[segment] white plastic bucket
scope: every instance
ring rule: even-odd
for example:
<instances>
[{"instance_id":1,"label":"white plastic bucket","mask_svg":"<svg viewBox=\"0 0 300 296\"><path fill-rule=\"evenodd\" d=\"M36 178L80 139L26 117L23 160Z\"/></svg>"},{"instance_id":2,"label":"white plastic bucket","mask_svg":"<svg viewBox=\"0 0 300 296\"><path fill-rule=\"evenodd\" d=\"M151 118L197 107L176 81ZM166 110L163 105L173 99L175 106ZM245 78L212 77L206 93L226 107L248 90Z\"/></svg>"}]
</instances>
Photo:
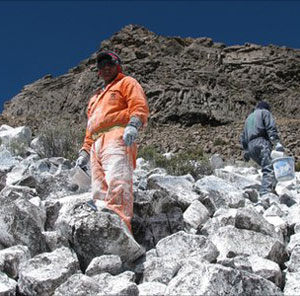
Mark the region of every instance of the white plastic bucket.
<instances>
[{"instance_id":1,"label":"white plastic bucket","mask_svg":"<svg viewBox=\"0 0 300 296\"><path fill-rule=\"evenodd\" d=\"M70 173L71 173L71 175L72 183L73 183L79 186L79 190L82 191L88 190L91 184L91 179L89 175L81 168L78 166L72 169Z\"/></svg>"},{"instance_id":2,"label":"white plastic bucket","mask_svg":"<svg viewBox=\"0 0 300 296\"><path fill-rule=\"evenodd\" d=\"M275 175L275 178L279 181L285 181L292 180L295 176L295 164L294 159L295 158L286 156L287 157L281 157L277 158L272 161Z\"/></svg>"}]
</instances>

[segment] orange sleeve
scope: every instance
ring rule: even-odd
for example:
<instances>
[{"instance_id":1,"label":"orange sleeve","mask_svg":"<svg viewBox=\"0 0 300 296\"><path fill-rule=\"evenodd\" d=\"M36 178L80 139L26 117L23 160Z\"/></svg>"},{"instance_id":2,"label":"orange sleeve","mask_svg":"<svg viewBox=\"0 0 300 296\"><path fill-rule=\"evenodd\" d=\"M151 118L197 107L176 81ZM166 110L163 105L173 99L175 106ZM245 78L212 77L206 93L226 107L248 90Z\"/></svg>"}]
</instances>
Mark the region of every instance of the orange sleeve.
<instances>
[{"instance_id":1,"label":"orange sleeve","mask_svg":"<svg viewBox=\"0 0 300 296\"><path fill-rule=\"evenodd\" d=\"M88 151L86 152L90 153L91 147L94 141L91 136L89 132L87 131L86 130L86 134L85 136L83 145L81 149L82 151L82 149Z\"/></svg>"},{"instance_id":2,"label":"orange sleeve","mask_svg":"<svg viewBox=\"0 0 300 296\"><path fill-rule=\"evenodd\" d=\"M86 132L83 145L81 149L85 150L89 153L90 153L91 147L94 141L92 138L92 136L89 132L87 128L86 131ZM91 116L91 109L97 98L97 92L90 100L88 104L87 111L87 118L89 121L89 117Z\"/></svg>"},{"instance_id":3,"label":"orange sleeve","mask_svg":"<svg viewBox=\"0 0 300 296\"><path fill-rule=\"evenodd\" d=\"M147 101L146 96L140 84L134 79L130 77L127 77L124 87L124 89L126 100L128 105L129 113L129 117L136 116L140 119L144 127L147 123L147 122L149 114L149 109Z\"/></svg>"}]
</instances>

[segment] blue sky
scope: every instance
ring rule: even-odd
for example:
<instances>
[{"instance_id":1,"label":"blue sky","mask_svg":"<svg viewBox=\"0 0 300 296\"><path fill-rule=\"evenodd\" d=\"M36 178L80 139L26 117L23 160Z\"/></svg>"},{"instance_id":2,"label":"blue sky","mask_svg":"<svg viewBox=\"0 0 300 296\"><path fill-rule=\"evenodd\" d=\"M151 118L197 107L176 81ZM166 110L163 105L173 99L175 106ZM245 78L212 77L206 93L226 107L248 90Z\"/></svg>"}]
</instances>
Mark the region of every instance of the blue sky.
<instances>
[{"instance_id":1,"label":"blue sky","mask_svg":"<svg viewBox=\"0 0 300 296\"><path fill-rule=\"evenodd\" d=\"M193 37L210 37L216 42L222 42L227 45L242 44L249 42L264 45L272 44L300 49L300 1L273 1L269 0L263 1L226 1L203 1L199 0L189 1L161 1L157 0L147 1L123 1L0 1L0 57L1 61L0 74L0 113L2 109L2 104L20 92L23 86L31 83L47 74L58 76L63 74L89 56L98 49L101 42L128 24L136 24L141 25L158 34L168 36Z\"/></svg>"}]
</instances>

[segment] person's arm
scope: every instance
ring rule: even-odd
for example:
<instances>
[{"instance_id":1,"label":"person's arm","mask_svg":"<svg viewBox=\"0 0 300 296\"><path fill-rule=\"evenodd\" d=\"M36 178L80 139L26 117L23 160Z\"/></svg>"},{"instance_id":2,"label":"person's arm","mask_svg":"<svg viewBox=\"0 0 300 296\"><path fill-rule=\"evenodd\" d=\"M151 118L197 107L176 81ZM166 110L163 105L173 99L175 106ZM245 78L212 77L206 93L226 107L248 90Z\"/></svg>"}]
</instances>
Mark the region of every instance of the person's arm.
<instances>
[{"instance_id":1,"label":"person's arm","mask_svg":"<svg viewBox=\"0 0 300 296\"><path fill-rule=\"evenodd\" d=\"M263 119L267 134L269 139L272 143L274 145L281 141L280 140L278 133L278 132L275 121L270 111L264 110L263 115Z\"/></svg>"},{"instance_id":2,"label":"person's arm","mask_svg":"<svg viewBox=\"0 0 300 296\"><path fill-rule=\"evenodd\" d=\"M124 91L129 112L129 118L136 117L139 119L142 124L142 126L146 126L149 114L149 109L147 101L146 96L140 84L134 79L130 77L129 76L126 80L125 84Z\"/></svg>"},{"instance_id":3,"label":"person's arm","mask_svg":"<svg viewBox=\"0 0 300 296\"><path fill-rule=\"evenodd\" d=\"M85 150L89 155L91 148L91 147L94 142L94 141L92 138L92 136L88 130L87 128L86 131L85 136L82 148L81 147L80 151ZM87 116L88 121L91 116L92 108L97 98L98 94L95 94L90 100L88 104L87 111L86 110Z\"/></svg>"},{"instance_id":4,"label":"person's arm","mask_svg":"<svg viewBox=\"0 0 300 296\"><path fill-rule=\"evenodd\" d=\"M87 129L86 132L86 134L84 140L82 148L80 149L78 157L76 161L76 166L82 167L86 165L88 162L90 157L90 153L91 147L94 141L91 136Z\"/></svg>"},{"instance_id":5,"label":"person's arm","mask_svg":"<svg viewBox=\"0 0 300 296\"><path fill-rule=\"evenodd\" d=\"M126 146L131 146L135 141L138 135L138 129L142 126L146 126L149 114L149 109L145 94L140 84L135 80L131 78L127 78L126 83L124 90L126 100L128 107L130 120L126 127L124 131L123 139Z\"/></svg>"},{"instance_id":6,"label":"person's arm","mask_svg":"<svg viewBox=\"0 0 300 296\"><path fill-rule=\"evenodd\" d=\"M94 142L94 140L93 140L91 135L87 130L86 132L82 148L81 149L81 150L85 150L88 153L90 153L91 147Z\"/></svg>"},{"instance_id":7,"label":"person's arm","mask_svg":"<svg viewBox=\"0 0 300 296\"><path fill-rule=\"evenodd\" d=\"M244 128L243 132L240 138L240 141L244 150L247 150L248 148L248 142L246 136L246 129Z\"/></svg>"}]
</instances>

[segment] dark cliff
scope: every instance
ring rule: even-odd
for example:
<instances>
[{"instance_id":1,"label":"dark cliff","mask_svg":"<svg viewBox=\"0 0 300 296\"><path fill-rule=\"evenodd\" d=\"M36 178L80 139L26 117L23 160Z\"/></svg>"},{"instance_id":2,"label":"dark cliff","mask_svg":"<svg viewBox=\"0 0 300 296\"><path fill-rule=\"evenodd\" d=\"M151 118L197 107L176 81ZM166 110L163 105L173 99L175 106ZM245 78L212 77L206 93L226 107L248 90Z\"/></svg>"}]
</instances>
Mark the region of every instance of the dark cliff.
<instances>
[{"instance_id":1,"label":"dark cliff","mask_svg":"<svg viewBox=\"0 0 300 296\"><path fill-rule=\"evenodd\" d=\"M290 148L295 155L300 155L297 133L300 117L298 96L300 88L300 50L274 46L261 46L253 44L230 46L214 42L209 38L184 38L159 36L139 26L128 25L108 40L102 42L100 50L114 50L122 57L124 72L136 78L145 89L151 112L151 118L148 130L140 138L141 144L154 144L164 151L177 151L191 145L202 145L206 152L218 152L224 155L239 156L240 152L238 142L243 120L261 98L270 102L279 127L284 144ZM25 87L20 93L5 104L2 119L13 126L27 124L37 131L41 120L55 121L57 117L65 119L76 125L86 124L85 110L89 97L100 85L95 64L95 53L64 75L54 78L48 75Z\"/></svg>"}]
</instances>

